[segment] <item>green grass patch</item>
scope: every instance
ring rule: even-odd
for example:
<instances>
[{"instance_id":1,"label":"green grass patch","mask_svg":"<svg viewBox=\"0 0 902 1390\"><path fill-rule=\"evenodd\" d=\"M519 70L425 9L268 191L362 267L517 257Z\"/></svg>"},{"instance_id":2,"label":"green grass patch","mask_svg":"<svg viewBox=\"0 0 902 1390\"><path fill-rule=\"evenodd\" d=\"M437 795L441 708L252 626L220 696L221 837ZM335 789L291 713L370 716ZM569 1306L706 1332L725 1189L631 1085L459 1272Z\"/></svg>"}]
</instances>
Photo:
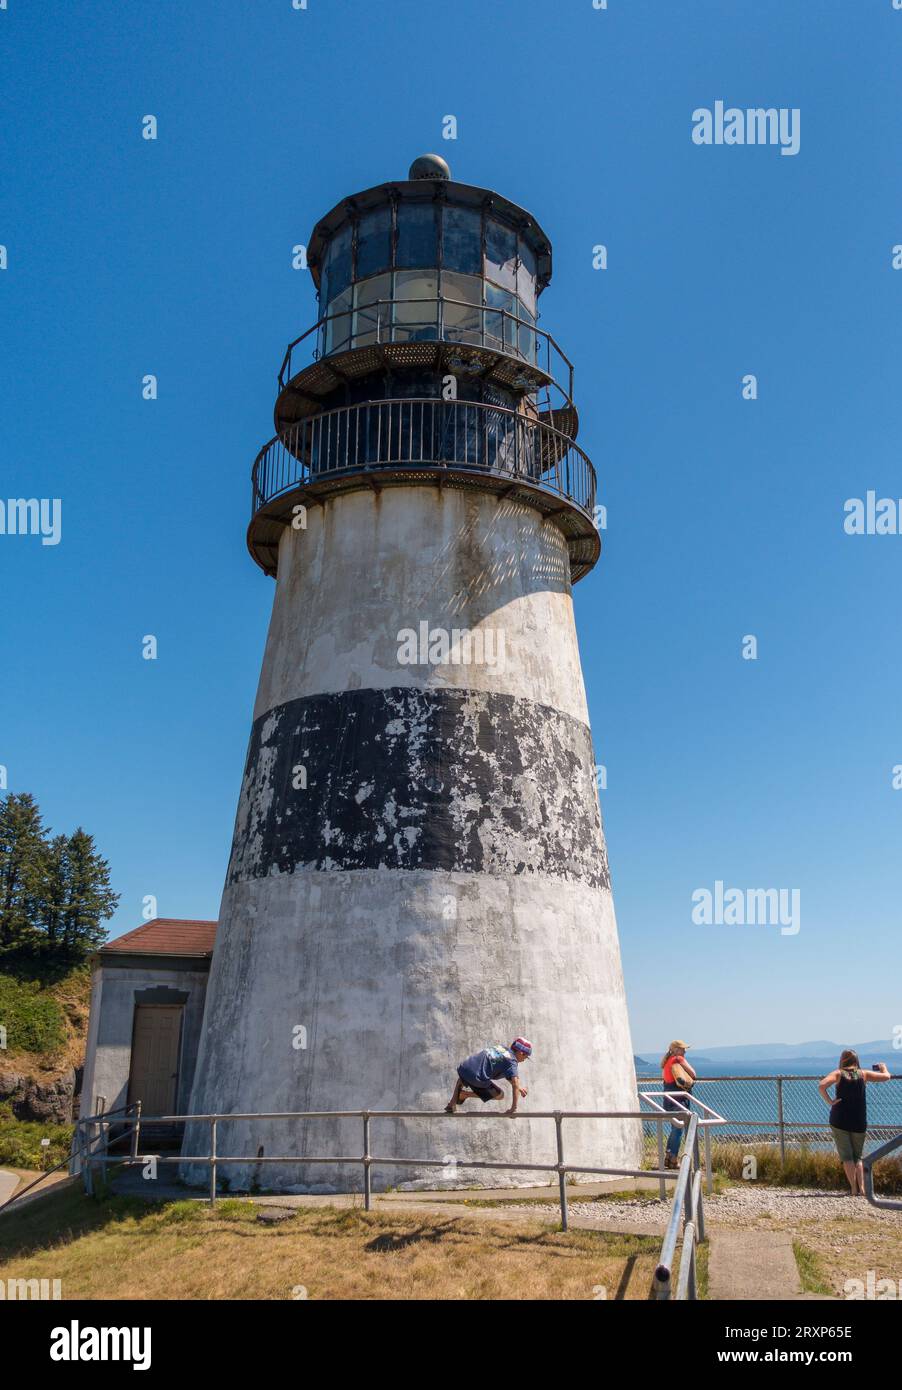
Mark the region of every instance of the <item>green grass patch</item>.
<instances>
[{"instance_id":1,"label":"green grass patch","mask_svg":"<svg viewBox=\"0 0 902 1390\"><path fill-rule=\"evenodd\" d=\"M231 1198L217 1200L215 1209L218 1219L233 1221L252 1221L256 1219L257 1213L260 1208L253 1202L247 1199Z\"/></svg>"},{"instance_id":2,"label":"green grass patch","mask_svg":"<svg viewBox=\"0 0 902 1390\"><path fill-rule=\"evenodd\" d=\"M800 1277L803 1292L825 1295L832 1295L833 1290L828 1283L819 1257L812 1249L799 1241L793 1241L793 1250Z\"/></svg>"},{"instance_id":3,"label":"green grass patch","mask_svg":"<svg viewBox=\"0 0 902 1390\"><path fill-rule=\"evenodd\" d=\"M163 1218L167 1223L178 1224L194 1221L203 1220L206 1209L200 1201L180 1200L166 1205L163 1211Z\"/></svg>"}]
</instances>

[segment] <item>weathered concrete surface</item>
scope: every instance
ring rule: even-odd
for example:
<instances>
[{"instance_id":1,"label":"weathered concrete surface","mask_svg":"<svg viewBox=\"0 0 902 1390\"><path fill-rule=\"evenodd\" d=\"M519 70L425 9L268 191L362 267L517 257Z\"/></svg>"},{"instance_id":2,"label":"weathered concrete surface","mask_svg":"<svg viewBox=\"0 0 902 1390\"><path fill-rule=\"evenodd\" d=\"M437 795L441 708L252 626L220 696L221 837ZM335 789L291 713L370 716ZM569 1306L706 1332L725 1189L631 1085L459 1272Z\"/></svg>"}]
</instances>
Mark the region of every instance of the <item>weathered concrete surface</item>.
<instances>
[{"instance_id":1,"label":"weathered concrete surface","mask_svg":"<svg viewBox=\"0 0 902 1390\"><path fill-rule=\"evenodd\" d=\"M281 543L278 584L210 979L192 1109L198 1113L361 1109L441 1110L450 1094L457 1062L481 1046L525 1034L537 1050L524 1069L529 1109L636 1110L637 1104L630 1038L563 537L532 510L473 492L416 488L345 495L307 513L307 530L286 530ZM553 1122L461 1120L373 1122L372 1153L440 1159L466 1185L481 1175L466 1160L554 1162ZM315 1121L306 1128L274 1121L220 1125L220 1154L361 1154L360 1121ZM641 1133L634 1122L574 1121L565 1125L565 1158L593 1166L637 1167ZM400 662L399 631L432 629L493 630L504 661ZM251 1164L227 1168L235 1187L315 1185L342 1190L360 1188L360 1166L286 1168ZM436 1170L378 1168L373 1184L434 1183ZM486 1184L535 1181L535 1176L485 1170ZM186 1153L205 1152L205 1128L186 1137Z\"/></svg>"},{"instance_id":2,"label":"weathered concrete surface","mask_svg":"<svg viewBox=\"0 0 902 1390\"><path fill-rule=\"evenodd\" d=\"M636 1109L635 1084L611 895L582 884L536 877L369 871L286 874L229 885L223 899L220 934L214 955L193 1109L200 1112L360 1109L441 1109L449 1098L457 1062L477 1047L522 1033L535 1041L536 1056L523 1066L527 1109ZM431 1157L464 1166L467 1158L554 1162L554 1128L551 1121L449 1120L374 1123L373 1153ZM219 1152L312 1153L362 1153L361 1124L353 1121L311 1122L306 1134L284 1121L220 1126ZM637 1166L639 1125L609 1121L574 1121L564 1125L567 1160L607 1166ZM265 1172L235 1171L241 1184L328 1184L341 1190L360 1187L360 1166L283 1170L267 1164ZM435 1179L434 1169L407 1173L378 1169L375 1183ZM294 1027L306 1028L306 1048L293 1048ZM494 1181L470 1169L460 1181ZM497 1181L536 1181L524 1175L501 1174ZM207 1143L204 1130L193 1141Z\"/></svg>"},{"instance_id":3,"label":"weathered concrete surface","mask_svg":"<svg viewBox=\"0 0 902 1390\"><path fill-rule=\"evenodd\" d=\"M178 1111L188 1111L202 1023L208 971L170 968L145 964L98 966L93 971L89 1033L87 1042L80 1112L81 1117L96 1113L101 1096L108 1111L120 1108L127 1102L135 1008L144 992L155 987L173 991L173 1002L184 1003L183 1028L177 1098Z\"/></svg>"},{"instance_id":4,"label":"weathered concrete surface","mask_svg":"<svg viewBox=\"0 0 902 1390\"><path fill-rule=\"evenodd\" d=\"M713 1300L784 1300L797 1297L801 1292L801 1282L789 1233L760 1231L752 1229L732 1230L721 1228L710 1234L710 1249L708 1271L708 1297Z\"/></svg>"},{"instance_id":5,"label":"weathered concrete surface","mask_svg":"<svg viewBox=\"0 0 902 1390\"><path fill-rule=\"evenodd\" d=\"M327 692L408 685L421 688L446 686L514 694L589 722L573 617L566 543L559 529L530 508L473 492L423 487L347 494L307 510L307 530L286 530L280 546L278 584L253 718L294 698ZM504 629L505 668L447 663L434 666L398 665L399 630L415 627L424 618L435 628Z\"/></svg>"}]
</instances>

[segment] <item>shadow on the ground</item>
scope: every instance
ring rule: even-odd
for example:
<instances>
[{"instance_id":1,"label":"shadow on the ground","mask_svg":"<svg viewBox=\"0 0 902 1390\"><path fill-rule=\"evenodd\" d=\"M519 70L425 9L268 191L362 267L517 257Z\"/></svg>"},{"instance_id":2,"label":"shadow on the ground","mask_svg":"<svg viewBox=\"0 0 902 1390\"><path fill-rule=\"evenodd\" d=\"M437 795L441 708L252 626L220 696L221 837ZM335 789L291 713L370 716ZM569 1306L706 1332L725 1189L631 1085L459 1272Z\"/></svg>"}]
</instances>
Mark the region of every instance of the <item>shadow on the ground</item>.
<instances>
[{"instance_id":1,"label":"shadow on the ground","mask_svg":"<svg viewBox=\"0 0 902 1390\"><path fill-rule=\"evenodd\" d=\"M82 1237L129 1218L139 1221L152 1217L158 1209L137 1198L111 1196L94 1199L87 1197L80 1188L67 1187L61 1190L49 1189L44 1196L18 1209L14 1207L0 1214L0 1261L28 1255L52 1246L65 1246Z\"/></svg>"},{"instance_id":2,"label":"shadow on the ground","mask_svg":"<svg viewBox=\"0 0 902 1390\"><path fill-rule=\"evenodd\" d=\"M563 1263L586 1251L587 1241L602 1255L624 1261L614 1299L625 1299L638 1274L637 1260L658 1242L654 1237L577 1229L566 1235L554 1227L526 1230L491 1223L491 1213L430 1216L399 1211L366 1213L360 1208L296 1208L288 1220L264 1228L244 1202L235 1203L236 1210L217 1210L215 1217L204 1204L178 1200L157 1204L139 1196L107 1193L92 1199L79 1187L68 1187L0 1216L0 1263L54 1248L63 1248L83 1238L130 1223L120 1234L145 1239L148 1224L182 1229L186 1238L217 1244L223 1235L256 1239L265 1228L268 1239L288 1239L302 1228L306 1235L325 1240L339 1240L352 1232L365 1235L367 1253L392 1255L421 1246L458 1248L477 1241L488 1259L503 1251L528 1250Z\"/></svg>"},{"instance_id":3,"label":"shadow on the ground","mask_svg":"<svg viewBox=\"0 0 902 1390\"><path fill-rule=\"evenodd\" d=\"M429 1226L423 1225L415 1231L401 1233L385 1232L376 1237L366 1245L367 1251L375 1253L393 1253L421 1243L439 1244L444 1241L453 1229L453 1221L442 1224L434 1223Z\"/></svg>"}]
</instances>

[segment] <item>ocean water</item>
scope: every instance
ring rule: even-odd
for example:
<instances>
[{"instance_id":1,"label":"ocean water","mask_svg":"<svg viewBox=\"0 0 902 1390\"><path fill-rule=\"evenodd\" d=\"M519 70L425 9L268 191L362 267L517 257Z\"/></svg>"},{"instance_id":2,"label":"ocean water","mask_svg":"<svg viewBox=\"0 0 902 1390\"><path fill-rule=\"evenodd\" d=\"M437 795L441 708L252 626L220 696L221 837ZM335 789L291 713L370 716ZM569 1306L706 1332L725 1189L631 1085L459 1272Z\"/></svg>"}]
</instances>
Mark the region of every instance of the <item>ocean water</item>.
<instances>
[{"instance_id":1,"label":"ocean water","mask_svg":"<svg viewBox=\"0 0 902 1390\"><path fill-rule=\"evenodd\" d=\"M752 1065L729 1064L726 1068L703 1063L694 1064L699 1076L693 1095L728 1121L725 1125L712 1127L712 1138L734 1141L741 1137L762 1142L774 1140L778 1135L779 1089L776 1077L782 1075L782 1096L783 1118L787 1143L833 1144L829 1128L829 1109L818 1092L818 1081L835 1066L809 1060L799 1063L792 1061L769 1062ZM867 1084L869 1149L902 1130L902 1077L883 1084ZM648 1080L640 1068L639 1091L657 1091L661 1089L659 1073Z\"/></svg>"}]
</instances>

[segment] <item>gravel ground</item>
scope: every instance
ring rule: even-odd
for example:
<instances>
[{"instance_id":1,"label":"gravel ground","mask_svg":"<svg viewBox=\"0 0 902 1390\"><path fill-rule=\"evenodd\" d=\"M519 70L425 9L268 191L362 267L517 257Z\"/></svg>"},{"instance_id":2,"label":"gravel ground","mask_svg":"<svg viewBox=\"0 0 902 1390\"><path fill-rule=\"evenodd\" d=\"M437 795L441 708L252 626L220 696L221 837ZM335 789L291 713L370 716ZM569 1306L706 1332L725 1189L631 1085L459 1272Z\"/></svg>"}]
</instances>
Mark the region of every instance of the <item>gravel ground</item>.
<instances>
[{"instance_id":1,"label":"gravel ground","mask_svg":"<svg viewBox=\"0 0 902 1390\"><path fill-rule=\"evenodd\" d=\"M873 1207L862 1197L803 1189L754 1187L750 1184L743 1187L732 1187L722 1194L703 1198L705 1215L712 1225L749 1226L760 1220L766 1226L774 1219L783 1222L862 1220L884 1223L902 1232L902 1211L885 1211ZM633 1220L644 1227L656 1226L663 1231L670 1214L670 1199L662 1203L655 1198L607 1199L596 1202L582 1202L575 1196L568 1203L570 1215L604 1223L610 1220L619 1223ZM557 1204L528 1204L531 1211L551 1214L560 1213Z\"/></svg>"}]
</instances>

